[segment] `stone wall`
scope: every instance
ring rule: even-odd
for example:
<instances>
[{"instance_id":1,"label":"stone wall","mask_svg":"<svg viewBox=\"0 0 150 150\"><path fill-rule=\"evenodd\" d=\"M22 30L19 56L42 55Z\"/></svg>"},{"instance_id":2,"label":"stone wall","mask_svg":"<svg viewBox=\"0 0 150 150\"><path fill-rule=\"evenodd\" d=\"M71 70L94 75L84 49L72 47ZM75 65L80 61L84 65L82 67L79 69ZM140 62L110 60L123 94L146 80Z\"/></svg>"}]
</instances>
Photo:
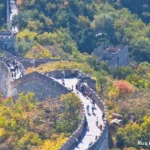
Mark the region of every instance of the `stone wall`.
<instances>
[{"instance_id":1,"label":"stone wall","mask_svg":"<svg viewBox=\"0 0 150 150\"><path fill-rule=\"evenodd\" d=\"M25 69L29 68L30 67L37 67L42 64L44 64L50 62L56 62L61 60L59 59L31 59L25 58L27 59L23 58L23 60L21 57L19 61L23 64L23 65ZM16 58L17 60L20 58Z\"/></svg>"},{"instance_id":2,"label":"stone wall","mask_svg":"<svg viewBox=\"0 0 150 150\"><path fill-rule=\"evenodd\" d=\"M102 56L103 51L107 48L108 48L108 45L107 44L103 44L97 48L93 51L92 55L99 57L98 58Z\"/></svg>"},{"instance_id":3,"label":"stone wall","mask_svg":"<svg viewBox=\"0 0 150 150\"><path fill-rule=\"evenodd\" d=\"M11 32L0 32L0 49L5 50L12 52L14 52L15 39L14 35L11 34Z\"/></svg>"},{"instance_id":4,"label":"stone wall","mask_svg":"<svg viewBox=\"0 0 150 150\"><path fill-rule=\"evenodd\" d=\"M66 94L70 92L70 91L63 86L59 83L55 81L55 80L51 78L41 74L37 72L33 72L33 73L27 75L16 80L12 82L11 83L11 92L9 96L12 96L17 97L20 92L26 92L24 93L30 92L34 92L36 97L40 100L48 99L49 98L54 98L58 99L61 95L62 94Z\"/></svg>"},{"instance_id":5,"label":"stone wall","mask_svg":"<svg viewBox=\"0 0 150 150\"><path fill-rule=\"evenodd\" d=\"M65 73L65 77L71 78L72 77L77 77L79 78L78 87L80 87L80 86L83 82L87 83L87 87L85 84L84 87L91 95L91 99L94 99L99 108L105 113L104 123L103 128L103 130L101 134L95 142L89 149L90 150L107 150L108 146L108 126L106 113L107 111L105 103L101 100L94 90L95 90L95 86L96 82L87 75L84 73L78 70L55 70L51 72L46 73L48 74L47 75L52 77L55 78L63 78ZM85 113L84 116L82 114L82 121L78 128L71 136L67 141L59 150L70 150L75 144L75 139L79 137L83 132L84 131L85 119Z\"/></svg>"},{"instance_id":6,"label":"stone wall","mask_svg":"<svg viewBox=\"0 0 150 150\"><path fill-rule=\"evenodd\" d=\"M96 81L92 79L91 78L91 77L84 73L79 70L73 70L67 69L69 70L56 70L49 72L47 72L47 76L49 76L55 78L59 78L57 79L61 78L65 78L63 77L68 78L73 78L75 77L79 79L81 81L79 82L85 83L83 82L87 83L87 85L91 88L96 91Z\"/></svg>"},{"instance_id":7,"label":"stone wall","mask_svg":"<svg viewBox=\"0 0 150 150\"><path fill-rule=\"evenodd\" d=\"M18 57L13 57L17 60L20 61L20 64L21 62L26 70L28 67L37 67L42 64L44 64L50 62L66 61L75 61L73 60L59 59L34 59L30 58L32 59L28 58Z\"/></svg>"},{"instance_id":8,"label":"stone wall","mask_svg":"<svg viewBox=\"0 0 150 150\"><path fill-rule=\"evenodd\" d=\"M0 93L2 93L5 98L7 97L8 93L9 86L10 72L6 65L2 62L0 62L0 83L1 81L0 86Z\"/></svg>"},{"instance_id":9,"label":"stone wall","mask_svg":"<svg viewBox=\"0 0 150 150\"><path fill-rule=\"evenodd\" d=\"M95 102L98 106L103 112L105 115L103 129L101 134L95 142L89 149L90 150L107 150L108 148L108 125L106 113L107 113L106 105L105 104L96 93L95 91L88 86L84 85L83 85L85 90L88 91L89 94L91 94L91 99L95 100ZM77 87L80 87L81 83L79 81L78 85L80 85Z\"/></svg>"}]
</instances>

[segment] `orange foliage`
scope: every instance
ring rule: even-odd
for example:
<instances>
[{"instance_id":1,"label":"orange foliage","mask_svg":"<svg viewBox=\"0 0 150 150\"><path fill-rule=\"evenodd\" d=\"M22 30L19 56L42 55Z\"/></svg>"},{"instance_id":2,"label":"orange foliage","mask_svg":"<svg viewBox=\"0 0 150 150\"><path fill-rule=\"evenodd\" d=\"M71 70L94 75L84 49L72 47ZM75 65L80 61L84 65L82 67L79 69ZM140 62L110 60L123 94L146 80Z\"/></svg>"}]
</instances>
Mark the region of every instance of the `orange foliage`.
<instances>
[{"instance_id":1,"label":"orange foliage","mask_svg":"<svg viewBox=\"0 0 150 150\"><path fill-rule=\"evenodd\" d=\"M119 90L119 95L124 94L130 94L134 92L135 91L135 87L131 84L128 82L124 80L119 80L114 82L114 86L118 88Z\"/></svg>"},{"instance_id":2,"label":"orange foliage","mask_svg":"<svg viewBox=\"0 0 150 150\"><path fill-rule=\"evenodd\" d=\"M17 1L17 5L21 5L22 4L22 0L17 0L16 3Z\"/></svg>"}]
</instances>

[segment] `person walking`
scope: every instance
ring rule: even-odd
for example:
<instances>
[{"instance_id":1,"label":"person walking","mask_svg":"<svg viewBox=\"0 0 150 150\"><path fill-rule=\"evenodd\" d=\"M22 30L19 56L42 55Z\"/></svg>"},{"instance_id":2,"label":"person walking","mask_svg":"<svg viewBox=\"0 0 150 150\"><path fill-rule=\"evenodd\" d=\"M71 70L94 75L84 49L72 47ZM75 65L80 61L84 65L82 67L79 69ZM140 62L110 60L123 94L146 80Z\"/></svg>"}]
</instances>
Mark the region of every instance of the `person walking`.
<instances>
[{"instance_id":1,"label":"person walking","mask_svg":"<svg viewBox=\"0 0 150 150\"><path fill-rule=\"evenodd\" d=\"M92 113L94 113L95 106L92 104Z\"/></svg>"},{"instance_id":2,"label":"person walking","mask_svg":"<svg viewBox=\"0 0 150 150\"><path fill-rule=\"evenodd\" d=\"M100 124L100 127L99 127L102 132L102 124Z\"/></svg>"},{"instance_id":3,"label":"person walking","mask_svg":"<svg viewBox=\"0 0 150 150\"><path fill-rule=\"evenodd\" d=\"M78 85L76 84L75 88L76 86L76 90L78 90Z\"/></svg>"},{"instance_id":4,"label":"person walking","mask_svg":"<svg viewBox=\"0 0 150 150\"><path fill-rule=\"evenodd\" d=\"M90 92L89 97L92 98L92 94Z\"/></svg>"},{"instance_id":5,"label":"person walking","mask_svg":"<svg viewBox=\"0 0 150 150\"><path fill-rule=\"evenodd\" d=\"M86 108L88 115L89 113L89 105L87 105Z\"/></svg>"},{"instance_id":6,"label":"person walking","mask_svg":"<svg viewBox=\"0 0 150 150\"><path fill-rule=\"evenodd\" d=\"M62 79L62 83L65 87L65 82L63 78Z\"/></svg>"},{"instance_id":7,"label":"person walking","mask_svg":"<svg viewBox=\"0 0 150 150\"><path fill-rule=\"evenodd\" d=\"M92 102L92 104L96 105L95 104L95 99L93 99Z\"/></svg>"},{"instance_id":8,"label":"person walking","mask_svg":"<svg viewBox=\"0 0 150 150\"><path fill-rule=\"evenodd\" d=\"M15 71L14 73L14 78L15 80L17 75Z\"/></svg>"},{"instance_id":9,"label":"person walking","mask_svg":"<svg viewBox=\"0 0 150 150\"><path fill-rule=\"evenodd\" d=\"M78 147L78 142L79 142L78 138L75 139L76 147Z\"/></svg>"},{"instance_id":10,"label":"person walking","mask_svg":"<svg viewBox=\"0 0 150 150\"><path fill-rule=\"evenodd\" d=\"M105 116L105 115L104 111L102 115L102 120L104 120Z\"/></svg>"},{"instance_id":11,"label":"person walking","mask_svg":"<svg viewBox=\"0 0 150 150\"><path fill-rule=\"evenodd\" d=\"M93 142L91 141L88 146L88 147L92 146Z\"/></svg>"},{"instance_id":12,"label":"person walking","mask_svg":"<svg viewBox=\"0 0 150 150\"><path fill-rule=\"evenodd\" d=\"M95 136L95 140L97 140L97 136Z\"/></svg>"},{"instance_id":13,"label":"person walking","mask_svg":"<svg viewBox=\"0 0 150 150\"><path fill-rule=\"evenodd\" d=\"M96 119L96 125L98 128L98 116Z\"/></svg>"},{"instance_id":14,"label":"person walking","mask_svg":"<svg viewBox=\"0 0 150 150\"><path fill-rule=\"evenodd\" d=\"M85 96L88 97L88 92L89 91L85 90Z\"/></svg>"},{"instance_id":15,"label":"person walking","mask_svg":"<svg viewBox=\"0 0 150 150\"><path fill-rule=\"evenodd\" d=\"M14 76L12 71L12 79L14 79Z\"/></svg>"},{"instance_id":16,"label":"person walking","mask_svg":"<svg viewBox=\"0 0 150 150\"><path fill-rule=\"evenodd\" d=\"M88 123L86 119L84 126L84 128L88 130L89 131Z\"/></svg>"}]
</instances>

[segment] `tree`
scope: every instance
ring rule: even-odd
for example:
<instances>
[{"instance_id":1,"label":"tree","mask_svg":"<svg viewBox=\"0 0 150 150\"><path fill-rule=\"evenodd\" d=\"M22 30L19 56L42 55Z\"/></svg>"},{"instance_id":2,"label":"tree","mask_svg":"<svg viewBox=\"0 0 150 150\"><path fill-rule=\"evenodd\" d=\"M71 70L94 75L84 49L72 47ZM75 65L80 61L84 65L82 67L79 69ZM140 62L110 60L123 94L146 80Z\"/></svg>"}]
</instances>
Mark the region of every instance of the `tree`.
<instances>
[{"instance_id":1,"label":"tree","mask_svg":"<svg viewBox=\"0 0 150 150\"><path fill-rule=\"evenodd\" d=\"M51 140L49 140L45 141L43 145L41 146L41 150L57 150L61 147L63 143L65 143L67 139L64 135L65 134L60 134L62 135L53 135L51 136Z\"/></svg>"},{"instance_id":2,"label":"tree","mask_svg":"<svg viewBox=\"0 0 150 150\"><path fill-rule=\"evenodd\" d=\"M60 132L70 132L74 131L77 127L80 119L79 120L80 107L81 103L79 98L74 94L72 93L70 93L66 95L62 95L60 99L61 99L61 100L64 104L64 110L63 114L62 114L60 119L57 124L57 130ZM67 127L69 128L66 128Z\"/></svg>"},{"instance_id":3,"label":"tree","mask_svg":"<svg viewBox=\"0 0 150 150\"><path fill-rule=\"evenodd\" d=\"M52 54L51 54L50 50L48 50L39 44L36 44L36 45L31 48L33 49L31 49L26 53L25 57L30 58L52 58Z\"/></svg>"},{"instance_id":4,"label":"tree","mask_svg":"<svg viewBox=\"0 0 150 150\"><path fill-rule=\"evenodd\" d=\"M119 97L124 97L126 94L126 96L134 92L135 90L134 86L128 82L124 80L119 80L114 82L114 86L118 88L119 90Z\"/></svg>"},{"instance_id":5,"label":"tree","mask_svg":"<svg viewBox=\"0 0 150 150\"><path fill-rule=\"evenodd\" d=\"M16 15L14 15L12 19L11 25L13 26L11 27L16 27L18 24L18 16Z\"/></svg>"},{"instance_id":6,"label":"tree","mask_svg":"<svg viewBox=\"0 0 150 150\"><path fill-rule=\"evenodd\" d=\"M150 122L150 117L147 117L147 116L143 118L143 123L140 124L140 125L136 123L132 123L132 124L130 123L126 125L125 126L124 128L122 127L118 129L117 134L117 146L121 148L126 147L124 146L129 147L133 147L137 148L137 149L142 147L147 149L148 148L150 147L149 144L145 145L141 145L137 144L138 140L146 142L149 141Z\"/></svg>"},{"instance_id":7,"label":"tree","mask_svg":"<svg viewBox=\"0 0 150 150\"><path fill-rule=\"evenodd\" d=\"M7 15L6 14L6 1L5 0L1 0L0 3L0 28L2 28L6 22Z\"/></svg>"},{"instance_id":8,"label":"tree","mask_svg":"<svg viewBox=\"0 0 150 150\"><path fill-rule=\"evenodd\" d=\"M126 146L129 147L135 147L137 148L141 146L138 146L137 141L137 140L141 138L141 134L140 133L141 129L139 125L135 123L131 124L130 123L128 124L123 128L122 127L117 130L117 136L116 134L117 142L117 147L122 148Z\"/></svg>"},{"instance_id":9,"label":"tree","mask_svg":"<svg viewBox=\"0 0 150 150\"><path fill-rule=\"evenodd\" d=\"M119 79L124 79L122 80L126 79L126 77L132 74L133 74L134 71L133 70L131 67L118 67L120 68L115 68L113 71L113 77Z\"/></svg>"},{"instance_id":10,"label":"tree","mask_svg":"<svg viewBox=\"0 0 150 150\"><path fill-rule=\"evenodd\" d=\"M114 29L114 22L112 17L108 14L101 14L96 16L95 15L94 20L91 25L94 30L98 33L102 31L102 32L106 32L108 34L113 33Z\"/></svg>"},{"instance_id":11,"label":"tree","mask_svg":"<svg viewBox=\"0 0 150 150\"><path fill-rule=\"evenodd\" d=\"M41 145L42 141L37 133L32 132L28 132L26 133L25 133L23 137L19 140L17 144L17 147L16 149L20 148L18 149L28 149L32 146L37 146Z\"/></svg>"},{"instance_id":12,"label":"tree","mask_svg":"<svg viewBox=\"0 0 150 150\"><path fill-rule=\"evenodd\" d=\"M97 83L100 89L99 93L102 94L102 92L103 92L105 87L106 87L107 82L107 78L105 77L107 77L107 73L104 71L100 71L102 72L98 72L96 76Z\"/></svg>"}]
</instances>

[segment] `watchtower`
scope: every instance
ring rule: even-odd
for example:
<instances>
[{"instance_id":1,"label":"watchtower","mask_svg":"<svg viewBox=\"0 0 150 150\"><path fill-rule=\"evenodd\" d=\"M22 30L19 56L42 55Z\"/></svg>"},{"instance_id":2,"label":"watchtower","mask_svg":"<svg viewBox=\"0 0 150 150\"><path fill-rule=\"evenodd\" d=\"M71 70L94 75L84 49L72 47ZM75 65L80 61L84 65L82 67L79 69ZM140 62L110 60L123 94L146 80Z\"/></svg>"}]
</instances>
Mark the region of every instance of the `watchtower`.
<instances>
[{"instance_id":1,"label":"watchtower","mask_svg":"<svg viewBox=\"0 0 150 150\"><path fill-rule=\"evenodd\" d=\"M15 39L14 34L9 31L5 32L0 32L0 48L1 50L5 50L12 53L14 52Z\"/></svg>"}]
</instances>

